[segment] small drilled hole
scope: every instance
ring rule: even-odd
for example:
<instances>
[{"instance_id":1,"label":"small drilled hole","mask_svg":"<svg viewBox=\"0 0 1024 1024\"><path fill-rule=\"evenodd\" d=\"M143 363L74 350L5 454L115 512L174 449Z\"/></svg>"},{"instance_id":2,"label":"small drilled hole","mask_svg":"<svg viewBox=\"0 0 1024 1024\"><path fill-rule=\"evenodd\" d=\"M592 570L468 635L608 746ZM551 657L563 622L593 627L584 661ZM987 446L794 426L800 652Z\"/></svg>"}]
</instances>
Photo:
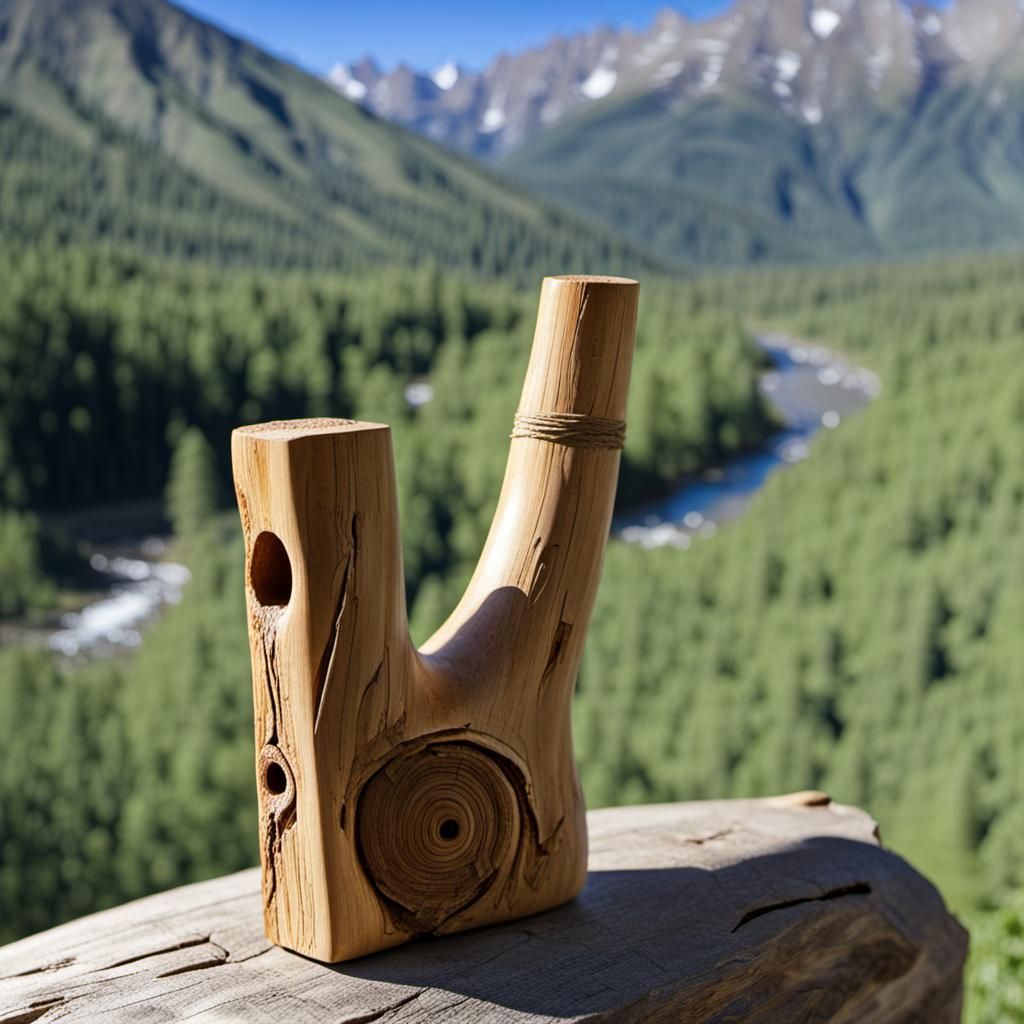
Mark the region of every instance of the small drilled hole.
<instances>
[{"instance_id":1,"label":"small drilled hole","mask_svg":"<svg viewBox=\"0 0 1024 1024\"><path fill-rule=\"evenodd\" d=\"M452 841L458 838L461 830L458 821L449 817L440 823L439 830L440 839L447 841Z\"/></svg>"},{"instance_id":2,"label":"small drilled hole","mask_svg":"<svg viewBox=\"0 0 1024 1024\"><path fill-rule=\"evenodd\" d=\"M269 762L266 767L265 772L265 784L268 791L273 794L278 795L284 793L287 788L287 777L285 772L281 765L275 762Z\"/></svg>"},{"instance_id":3,"label":"small drilled hole","mask_svg":"<svg viewBox=\"0 0 1024 1024\"><path fill-rule=\"evenodd\" d=\"M292 571L287 552L282 542L275 534L265 531L258 535L254 544L249 572L251 584L257 600L262 606L286 606L290 598L292 586Z\"/></svg>"}]
</instances>

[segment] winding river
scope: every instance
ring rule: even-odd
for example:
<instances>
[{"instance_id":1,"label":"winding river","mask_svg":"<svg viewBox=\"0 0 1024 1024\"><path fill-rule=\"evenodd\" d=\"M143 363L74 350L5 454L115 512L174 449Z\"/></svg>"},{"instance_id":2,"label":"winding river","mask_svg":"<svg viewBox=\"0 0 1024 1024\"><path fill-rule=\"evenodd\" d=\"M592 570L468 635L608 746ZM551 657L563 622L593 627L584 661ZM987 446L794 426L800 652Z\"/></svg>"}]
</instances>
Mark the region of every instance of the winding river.
<instances>
[{"instance_id":1,"label":"winding river","mask_svg":"<svg viewBox=\"0 0 1024 1024\"><path fill-rule=\"evenodd\" d=\"M668 497L618 516L612 530L620 539L649 548L668 545L686 549L697 538L712 537L720 526L738 517L772 473L807 457L812 437L820 430L837 428L843 419L864 408L880 391L878 376L822 346L806 345L782 334L765 334L756 339L773 364L760 378L760 388L779 415L785 427L762 449L736 457L723 467L683 481ZM164 543L159 537L141 541L127 541L97 551L92 557L92 568L110 582L104 597L64 616L59 629L48 635L48 647L65 657L102 656L139 646L142 630L169 605L179 602L190 575L184 566L163 560ZM415 404L431 400L424 384Z\"/></svg>"},{"instance_id":2,"label":"winding river","mask_svg":"<svg viewBox=\"0 0 1024 1024\"><path fill-rule=\"evenodd\" d=\"M820 430L838 428L844 419L868 405L880 392L880 379L871 371L855 365L838 353L821 346L804 344L782 334L762 334L756 339L771 361L773 367L762 374L758 385L785 425L761 450L737 456L723 467L681 482L667 497L617 516L612 530L620 539L649 548L669 545L687 549L695 539L713 536L720 526L740 516L773 472L803 460L809 454L811 440Z\"/></svg>"},{"instance_id":3,"label":"winding river","mask_svg":"<svg viewBox=\"0 0 1024 1024\"><path fill-rule=\"evenodd\" d=\"M143 628L157 618L166 607L179 602L191 575L186 567L163 559L167 543L162 538L152 537L141 541L127 540L95 551L90 558L91 568L108 583L104 597L62 616L59 628L48 636L47 647L65 657L102 656L137 647L141 642Z\"/></svg>"}]
</instances>

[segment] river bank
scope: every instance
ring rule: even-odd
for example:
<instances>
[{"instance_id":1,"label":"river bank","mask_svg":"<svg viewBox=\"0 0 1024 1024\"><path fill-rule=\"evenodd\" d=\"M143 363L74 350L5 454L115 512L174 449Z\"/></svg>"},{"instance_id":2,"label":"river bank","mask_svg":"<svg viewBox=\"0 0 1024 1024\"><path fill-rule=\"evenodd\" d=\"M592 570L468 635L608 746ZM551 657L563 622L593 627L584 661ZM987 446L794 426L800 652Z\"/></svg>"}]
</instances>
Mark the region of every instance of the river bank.
<instances>
[{"instance_id":1,"label":"river bank","mask_svg":"<svg viewBox=\"0 0 1024 1024\"><path fill-rule=\"evenodd\" d=\"M735 457L722 467L709 470L698 477L682 480L668 495L617 516L612 531L619 539L648 548L671 546L686 549L698 538L713 536L720 527L741 515L772 473L808 458L812 438L820 431L839 428L843 420L864 408L880 393L880 380L872 371L856 365L841 354L820 345L807 344L782 333L764 333L756 340L772 364L761 376L758 386L785 426L761 449Z\"/></svg>"}]
</instances>

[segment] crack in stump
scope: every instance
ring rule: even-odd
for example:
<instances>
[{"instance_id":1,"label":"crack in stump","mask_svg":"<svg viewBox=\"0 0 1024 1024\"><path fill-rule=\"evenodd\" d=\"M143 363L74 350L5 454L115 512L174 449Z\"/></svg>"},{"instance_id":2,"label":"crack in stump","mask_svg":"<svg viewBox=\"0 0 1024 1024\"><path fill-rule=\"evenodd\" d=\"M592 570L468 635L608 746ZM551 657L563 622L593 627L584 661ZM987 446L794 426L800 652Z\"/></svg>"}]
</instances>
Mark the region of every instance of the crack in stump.
<instances>
[{"instance_id":1,"label":"crack in stump","mask_svg":"<svg viewBox=\"0 0 1024 1024\"><path fill-rule=\"evenodd\" d=\"M852 895L870 895L872 890L869 884L862 882L858 882L831 890L817 896L803 897L767 905L753 909L745 913L738 923L731 931L734 933L751 921L770 913L807 903L828 901Z\"/></svg>"}]
</instances>

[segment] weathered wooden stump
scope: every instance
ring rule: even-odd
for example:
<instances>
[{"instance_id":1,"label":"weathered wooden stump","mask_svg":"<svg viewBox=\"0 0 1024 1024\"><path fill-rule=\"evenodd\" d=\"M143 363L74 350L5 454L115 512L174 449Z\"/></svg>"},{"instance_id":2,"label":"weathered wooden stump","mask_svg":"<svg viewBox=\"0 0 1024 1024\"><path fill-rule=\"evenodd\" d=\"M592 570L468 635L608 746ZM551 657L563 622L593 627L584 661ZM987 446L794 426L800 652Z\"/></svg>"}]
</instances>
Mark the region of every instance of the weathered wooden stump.
<instances>
[{"instance_id":1,"label":"weathered wooden stump","mask_svg":"<svg viewBox=\"0 0 1024 1024\"><path fill-rule=\"evenodd\" d=\"M903 860L879 846L874 822L862 811L830 804L818 793L774 800L714 802L614 809L589 813L590 873L581 896L557 910L477 931L421 941L332 967L271 945L264 935L261 880L257 869L171 891L71 923L0 949L0 1023L46 1022L269 1021L277 1024L427 1021L520 1024L544 1021L663 1022L741 1021L952 1022L959 1020L966 933L946 911L936 890Z\"/></svg>"}]
</instances>

